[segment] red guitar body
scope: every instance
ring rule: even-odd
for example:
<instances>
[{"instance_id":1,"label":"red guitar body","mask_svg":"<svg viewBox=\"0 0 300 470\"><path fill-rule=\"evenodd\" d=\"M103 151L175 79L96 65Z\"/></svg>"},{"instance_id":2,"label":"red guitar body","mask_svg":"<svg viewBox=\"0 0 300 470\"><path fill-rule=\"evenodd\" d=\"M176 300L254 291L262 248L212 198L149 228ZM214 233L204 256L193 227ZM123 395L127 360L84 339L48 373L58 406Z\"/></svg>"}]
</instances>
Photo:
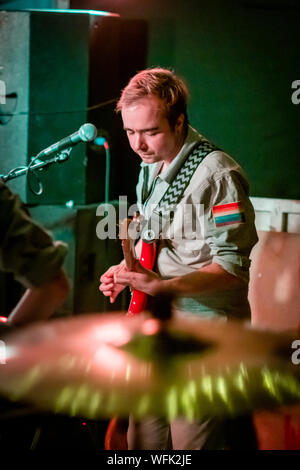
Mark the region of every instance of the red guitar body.
<instances>
[{"instance_id":1,"label":"red guitar body","mask_svg":"<svg viewBox=\"0 0 300 470\"><path fill-rule=\"evenodd\" d=\"M147 302L147 294L137 290L132 291L132 296L128 311L128 316L133 316L142 312L145 310ZM140 261L141 265L145 268L151 270L153 269L156 257L156 243L149 244L142 241L142 245Z\"/></svg>"},{"instance_id":2,"label":"red guitar body","mask_svg":"<svg viewBox=\"0 0 300 470\"><path fill-rule=\"evenodd\" d=\"M127 429L124 423L124 420L119 420L118 417L113 417L110 422L105 437L105 450L127 450ZM131 300L128 311L127 316L133 316L142 312L146 309L147 299L147 294L137 290L133 290ZM156 257L156 243L149 244L142 242L140 261L141 264L144 268L152 270L154 266ZM128 268L130 264L130 250L127 243L122 242L125 261L128 260Z\"/></svg>"}]
</instances>

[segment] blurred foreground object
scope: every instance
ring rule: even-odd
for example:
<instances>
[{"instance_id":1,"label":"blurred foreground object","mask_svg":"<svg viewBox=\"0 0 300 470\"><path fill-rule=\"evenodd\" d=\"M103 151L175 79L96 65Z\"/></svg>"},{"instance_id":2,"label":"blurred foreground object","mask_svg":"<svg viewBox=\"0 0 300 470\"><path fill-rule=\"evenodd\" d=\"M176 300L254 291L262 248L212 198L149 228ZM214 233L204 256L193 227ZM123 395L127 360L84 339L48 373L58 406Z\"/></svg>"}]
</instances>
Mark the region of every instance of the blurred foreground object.
<instances>
[{"instance_id":1,"label":"blurred foreground object","mask_svg":"<svg viewBox=\"0 0 300 470\"><path fill-rule=\"evenodd\" d=\"M126 416L129 412L137 417L152 414L170 419L180 416L193 420L208 416L232 416L256 409L267 409L300 401L300 369L290 361L293 350L291 346L296 337L296 333L277 333L254 330L242 323L175 318L164 323L164 327L160 329L158 320L143 314L137 317L127 318L121 313L108 315L86 315L66 320L55 320L42 324L31 326L5 336L6 364L0 367L0 394L14 401L22 400L36 405L45 410L93 419L117 413Z\"/></svg>"}]
</instances>

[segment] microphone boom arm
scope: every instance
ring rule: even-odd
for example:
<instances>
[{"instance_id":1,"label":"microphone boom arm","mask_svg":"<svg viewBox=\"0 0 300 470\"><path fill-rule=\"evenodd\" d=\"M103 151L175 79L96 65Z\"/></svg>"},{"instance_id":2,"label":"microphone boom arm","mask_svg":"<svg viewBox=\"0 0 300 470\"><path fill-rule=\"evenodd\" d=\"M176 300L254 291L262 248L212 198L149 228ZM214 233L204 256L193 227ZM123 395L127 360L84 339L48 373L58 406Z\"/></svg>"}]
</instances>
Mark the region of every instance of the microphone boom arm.
<instances>
[{"instance_id":1,"label":"microphone boom arm","mask_svg":"<svg viewBox=\"0 0 300 470\"><path fill-rule=\"evenodd\" d=\"M41 151L39 154L32 158L28 166L20 166L9 171L8 175L0 175L0 177L5 182L25 174L28 175L30 171L40 170L54 163L60 163L68 159L71 151L74 146L80 143L85 143L93 141L96 137L97 133L97 129L93 124L85 123L79 129L79 130L57 142L49 147ZM41 158L46 157L54 155L54 157L45 161L38 160Z\"/></svg>"},{"instance_id":2,"label":"microphone boom arm","mask_svg":"<svg viewBox=\"0 0 300 470\"><path fill-rule=\"evenodd\" d=\"M22 176L28 173L28 171L40 170L44 169L49 166L56 163L61 163L68 160L72 147L65 149L56 155L52 158L48 160L44 161L39 160L39 155L32 157L31 161L28 166L18 167L9 171L7 175L0 175L0 178L5 182L12 179ZM36 160L36 163L32 163Z\"/></svg>"}]
</instances>

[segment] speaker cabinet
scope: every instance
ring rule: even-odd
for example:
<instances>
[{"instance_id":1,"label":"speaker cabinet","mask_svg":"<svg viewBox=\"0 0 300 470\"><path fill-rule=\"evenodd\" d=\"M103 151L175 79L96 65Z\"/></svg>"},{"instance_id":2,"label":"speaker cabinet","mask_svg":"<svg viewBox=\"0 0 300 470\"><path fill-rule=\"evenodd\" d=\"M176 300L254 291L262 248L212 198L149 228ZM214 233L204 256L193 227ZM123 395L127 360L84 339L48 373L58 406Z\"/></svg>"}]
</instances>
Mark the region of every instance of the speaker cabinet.
<instances>
[{"instance_id":1,"label":"speaker cabinet","mask_svg":"<svg viewBox=\"0 0 300 470\"><path fill-rule=\"evenodd\" d=\"M6 98L1 100L0 119L0 173L5 174L12 168L28 164L31 158L50 145L78 130L81 125L92 118L97 126L109 136L114 133L113 100L118 96L120 88L118 76L119 58L119 31L120 19L113 15L65 12L54 11L0 11L0 81L5 84ZM95 154L84 144L80 144L73 148L69 160L63 163L54 165L45 170L37 172L45 190L39 197L29 190L25 176L9 181L9 187L20 195L24 202L31 204L63 204L71 199L76 204L84 204L104 200L105 162L105 153L100 151ZM32 186L37 188L35 180L31 178ZM88 106L93 107L92 114L88 110ZM89 88L92 80L94 86Z\"/></svg>"}]
</instances>

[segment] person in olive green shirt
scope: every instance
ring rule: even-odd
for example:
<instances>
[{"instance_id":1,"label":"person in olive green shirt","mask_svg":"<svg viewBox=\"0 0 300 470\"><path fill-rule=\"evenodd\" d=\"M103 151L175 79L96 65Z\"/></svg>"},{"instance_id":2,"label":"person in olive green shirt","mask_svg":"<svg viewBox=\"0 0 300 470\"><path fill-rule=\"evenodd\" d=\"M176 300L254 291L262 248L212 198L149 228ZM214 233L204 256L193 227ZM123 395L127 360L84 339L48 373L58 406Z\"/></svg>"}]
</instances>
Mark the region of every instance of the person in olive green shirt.
<instances>
[{"instance_id":1,"label":"person in olive green shirt","mask_svg":"<svg viewBox=\"0 0 300 470\"><path fill-rule=\"evenodd\" d=\"M7 186L0 179L0 270L13 273L15 278L27 289L8 317L7 325L21 325L30 323L35 321L48 319L65 300L69 292L69 282L62 268L63 261L67 253L67 246L59 241L54 241L46 231L31 219L25 206L17 195L13 194Z\"/></svg>"}]
</instances>

